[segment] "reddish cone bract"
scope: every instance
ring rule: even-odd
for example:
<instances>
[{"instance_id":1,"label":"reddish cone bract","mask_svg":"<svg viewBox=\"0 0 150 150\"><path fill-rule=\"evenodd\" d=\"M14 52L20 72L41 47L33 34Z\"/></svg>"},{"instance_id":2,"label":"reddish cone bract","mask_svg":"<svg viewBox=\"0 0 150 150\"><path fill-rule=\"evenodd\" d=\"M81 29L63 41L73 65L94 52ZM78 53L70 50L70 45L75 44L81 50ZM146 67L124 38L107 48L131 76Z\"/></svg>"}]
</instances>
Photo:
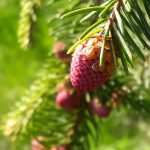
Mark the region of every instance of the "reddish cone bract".
<instances>
[{"instance_id":1,"label":"reddish cone bract","mask_svg":"<svg viewBox=\"0 0 150 150\"><path fill-rule=\"evenodd\" d=\"M92 100L89 105L89 110L91 114L96 115L102 118L106 118L110 115L111 111L111 108L104 104L102 104L97 100Z\"/></svg>"},{"instance_id":2,"label":"reddish cone bract","mask_svg":"<svg viewBox=\"0 0 150 150\"><path fill-rule=\"evenodd\" d=\"M63 42L57 42L54 47L54 52L56 57L61 60L64 61L68 61L69 57L69 54L68 56L65 50L64 50L66 46Z\"/></svg>"},{"instance_id":3,"label":"reddish cone bract","mask_svg":"<svg viewBox=\"0 0 150 150\"><path fill-rule=\"evenodd\" d=\"M94 37L85 41L83 44L81 44L76 48L72 58L70 74L71 78L72 85L79 91L82 92L90 92L105 84L106 81L108 80L115 70L114 60L113 59L112 52L110 49L110 43L109 38L107 41L106 39L106 44L104 54L104 64L102 68L99 67L99 56L101 44L102 43L101 40L102 40L99 35L99 39L98 37Z\"/></svg>"},{"instance_id":4,"label":"reddish cone bract","mask_svg":"<svg viewBox=\"0 0 150 150\"><path fill-rule=\"evenodd\" d=\"M70 150L64 146L59 146L61 147L52 147L51 150Z\"/></svg>"},{"instance_id":5,"label":"reddish cone bract","mask_svg":"<svg viewBox=\"0 0 150 150\"><path fill-rule=\"evenodd\" d=\"M31 145L32 143L32 150L44 150L44 146L41 144L36 140L32 140Z\"/></svg>"},{"instance_id":6,"label":"reddish cone bract","mask_svg":"<svg viewBox=\"0 0 150 150\"><path fill-rule=\"evenodd\" d=\"M76 92L72 93L68 90L65 90L57 94L56 99L56 104L61 107L65 109L71 109L79 107L81 100L81 95Z\"/></svg>"},{"instance_id":7,"label":"reddish cone bract","mask_svg":"<svg viewBox=\"0 0 150 150\"><path fill-rule=\"evenodd\" d=\"M65 50L63 49L67 46L62 42L56 42L56 44L54 46L54 51L55 53L60 51Z\"/></svg>"}]
</instances>

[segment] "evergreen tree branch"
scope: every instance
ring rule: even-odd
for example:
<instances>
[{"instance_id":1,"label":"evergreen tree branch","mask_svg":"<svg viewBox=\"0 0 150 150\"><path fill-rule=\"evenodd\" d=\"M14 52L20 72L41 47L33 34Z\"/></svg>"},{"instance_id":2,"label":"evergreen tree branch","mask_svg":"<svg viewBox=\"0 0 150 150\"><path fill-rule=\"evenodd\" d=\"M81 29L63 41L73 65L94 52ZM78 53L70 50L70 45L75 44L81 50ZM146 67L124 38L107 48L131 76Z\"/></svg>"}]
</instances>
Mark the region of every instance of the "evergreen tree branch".
<instances>
[{"instance_id":1,"label":"evergreen tree branch","mask_svg":"<svg viewBox=\"0 0 150 150\"><path fill-rule=\"evenodd\" d=\"M20 5L21 3L21 10L19 23L18 36L18 41L20 45L21 48L25 50L27 50L29 47L31 39L32 27L32 26L36 20L35 8L41 6L41 0L21 0Z\"/></svg>"}]
</instances>

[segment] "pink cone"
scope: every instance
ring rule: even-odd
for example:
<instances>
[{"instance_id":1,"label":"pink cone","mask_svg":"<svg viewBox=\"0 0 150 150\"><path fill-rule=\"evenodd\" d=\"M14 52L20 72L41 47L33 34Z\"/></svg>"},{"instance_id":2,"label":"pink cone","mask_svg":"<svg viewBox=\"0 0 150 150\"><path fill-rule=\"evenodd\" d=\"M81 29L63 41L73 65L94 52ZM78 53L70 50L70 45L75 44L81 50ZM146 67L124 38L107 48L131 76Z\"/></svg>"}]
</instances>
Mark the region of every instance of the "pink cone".
<instances>
[{"instance_id":1,"label":"pink cone","mask_svg":"<svg viewBox=\"0 0 150 150\"><path fill-rule=\"evenodd\" d=\"M80 44L76 49L73 54L70 73L72 85L79 91L82 92L89 92L93 91L98 88L104 85L107 80L108 80L115 70L115 67L113 59L111 50L105 49L104 55L105 57L104 64L103 68L100 68L99 65L99 53L96 58L92 59L88 59L85 57L87 53L87 50L91 47L86 45L88 44ZM95 41L93 38L93 45L97 44L95 48L95 46L92 48L97 50L97 47L99 46L99 50L100 52L100 47L99 43L95 43ZM84 43L88 43L87 41ZM92 44L92 42L90 41L91 43L89 44ZM93 56L95 56L94 54Z\"/></svg>"},{"instance_id":2,"label":"pink cone","mask_svg":"<svg viewBox=\"0 0 150 150\"><path fill-rule=\"evenodd\" d=\"M89 105L89 110L91 114L96 115L102 118L106 118L110 115L111 111L111 108L103 104L100 104L98 101L92 100Z\"/></svg>"},{"instance_id":3,"label":"pink cone","mask_svg":"<svg viewBox=\"0 0 150 150\"><path fill-rule=\"evenodd\" d=\"M81 100L81 99L80 95L76 93L76 92L72 94L70 91L66 90L64 91L63 91L57 94L56 99L56 104L61 107L65 109L71 109L79 107Z\"/></svg>"}]
</instances>

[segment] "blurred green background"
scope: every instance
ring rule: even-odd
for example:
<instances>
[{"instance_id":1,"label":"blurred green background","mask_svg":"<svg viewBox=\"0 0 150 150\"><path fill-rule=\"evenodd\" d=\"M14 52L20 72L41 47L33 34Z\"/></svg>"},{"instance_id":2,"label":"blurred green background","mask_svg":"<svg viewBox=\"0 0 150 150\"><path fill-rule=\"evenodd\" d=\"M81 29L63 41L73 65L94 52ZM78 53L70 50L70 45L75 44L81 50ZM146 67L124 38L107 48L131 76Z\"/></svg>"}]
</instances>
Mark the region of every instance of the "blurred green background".
<instances>
[{"instance_id":1,"label":"blurred green background","mask_svg":"<svg viewBox=\"0 0 150 150\"><path fill-rule=\"evenodd\" d=\"M17 40L17 34L19 15L20 9L19 0L1 0L0 3L0 65L0 98L1 96L0 105L0 118L4 117L6 113L13 109L14 104L19 101L25 90L35 79L40 69L41 69L49 51L52 49L54 40L51 36L50 38L47 33L48 29L44 21L42 13L47 13L45 12L41 12L38 22L36 24L35 31L36 37L34 41L34 46L31 51L23 52L25 51L20 50ZM102 134L102 138L100 142L100 149L105 150L150 150L150 132L148 120L143 120L140 118L133 116L133 120L128 120L128 115L132 116L132 113L126 113L124 109L121 113L115 112L113 113L117 113L107 121L103 122L101 134ZM10 144L10 140L0 134L0 150L13 150L13 144ZM125 126L119 125L120 120L124 121ZM22 149L30 149L25 147L22 144Z\"/></svg>"},{"instance_id":2,"label":"blurred green background","mask_svg":"<svg viewBox=\"0 0 150 150\"><path fill-rule=\"evenodd\" d=\"M25 90L32 82L36 77L36 75L42 66L45 59L49 50L52 46L53 43L51 38L46 36L45 37L43 42L41 39L41 43L36 45L31 51L23 52L25 51L20 50L17 39L17 34L18 24L20 9L20 1L18 0L1 0L0 3L0 58L0 98L1 96L0 105L0 118L2 118L5 114L11 110L13 110L13 107L17 101L19 101ZM9 144L9 140L1 135L0 138L0 150L11 150L12 147L13 146ZM37 22L37 30L40 31L40 34L37 33L37 38L41 38L39 37L44 35L41 34L47 34L47 28L43 27L42 24L39 28L39 22ZM3 120L1 119L0 119L1 122ZM41 19L42 21L42 16Z\"/></svg>"}]
</instances>

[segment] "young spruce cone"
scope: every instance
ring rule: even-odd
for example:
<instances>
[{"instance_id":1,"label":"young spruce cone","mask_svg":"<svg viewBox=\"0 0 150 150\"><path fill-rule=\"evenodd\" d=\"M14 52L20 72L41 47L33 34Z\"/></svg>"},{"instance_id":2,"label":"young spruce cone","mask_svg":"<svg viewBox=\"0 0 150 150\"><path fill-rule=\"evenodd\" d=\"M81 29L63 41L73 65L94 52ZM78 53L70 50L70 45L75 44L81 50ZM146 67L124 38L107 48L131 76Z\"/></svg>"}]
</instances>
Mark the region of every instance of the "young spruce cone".
<instances>
[{"instance_id":1,"label":"young spruce cone","mask_svg":"<svg viewBox=\"0 0 150 150\"><path fill-rule=\"evenodd\" d=\"M100 117L101 118L106 118L110 115L111 111L111 107L110 107L105 104L99 103L101 102L97 99L93 99L93 101L92 99L89 105L89 110L92 115L96 115Z\"/></svg>"},{"instance_id":2,"label":"young spruce cone","mask_svg":"<svg viewBox=\"0 0 150 150\"><path fill-rule=\"evenodd\" d=\"M108 80L115 70L115 66L113 57L112 52L110 48L110 38L108 38L106 39L106 43L104 51L104 63L103 67L100 68L99 65L99 57L101 49L102 42L102 38L98 33L91 38L87 39L84 43L81 44L76 48L72 58L70 74L71 78L72 85L79 91L82 92L90 92L104 85L107 80Z\"/></svg>"},{"instance_id":3,"label":"young spruce cone","mask_svg":"<svg viewBox=\"0 0 150 150\"><path fill-rule=\"evenodd\" d=\"M56 104L62 108L65 109L69 110L67 109L74 109L79 107L81 102L81 94L75 91L76 92L72 93L68 90L64 90L57 94L56 99Z\"/></svg>"},{"instance_id":4,"label":"young spruce cone","mask_svg":"<svg viewBox=\"0 0 150 150\"><path fill-rule=\"evenodd\" d=\"M61 61L66 62L70 62L70 59L69 54L68 56L65 50L66 46L65 43L61 42L56 42L56 44L54 46L54 53L57 58Z\"/></svg>"}]
</instances>

